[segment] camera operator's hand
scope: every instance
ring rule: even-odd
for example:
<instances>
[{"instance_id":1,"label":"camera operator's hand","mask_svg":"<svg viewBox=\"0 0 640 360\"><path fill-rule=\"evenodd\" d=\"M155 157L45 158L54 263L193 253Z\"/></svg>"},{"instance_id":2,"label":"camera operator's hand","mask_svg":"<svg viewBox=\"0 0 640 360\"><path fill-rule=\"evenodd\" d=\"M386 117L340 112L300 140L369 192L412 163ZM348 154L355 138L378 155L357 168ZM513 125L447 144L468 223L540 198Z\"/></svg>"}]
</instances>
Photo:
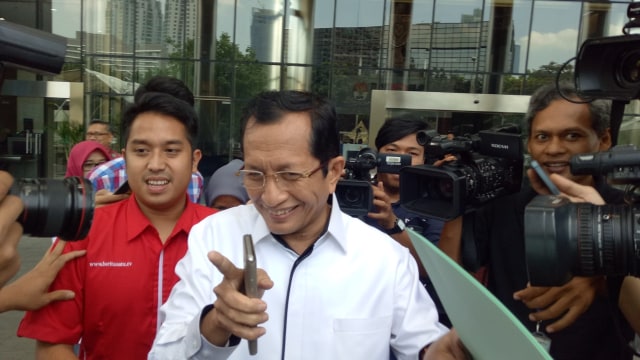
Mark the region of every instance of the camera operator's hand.
<instances>
[{"instance_id":1,"label":"camera operator's hand","mask_svg":"<svg viewBox=\"0 0 640 360\"><path fill-rule=\"evenodd\" d=\"M114 194L105 189L101 189L96 191L95 195L94 202L96 208L102 206L117 202L125 199L129 197L131 193L119 194Z\"/></svg>"},{"instance_id":2,"label":"camera operator's hand","mask_svg":"<svg viewBox=\"0 0 640 360\"><path fill-rule=\"evenodd\" d=\"M570 325L582 314L589 308L598 293L603 293L606 286L605 281L603 277L573 277L569 282L562 286L558 287L528 287L514 293L514 299L521 300L529 309L541 309L541 310L531 313L529 317L531 321L541 321L558 319L544 329L549 333L559 331Z\"/></svg>"},{"instance_id":3,"label":"camera operator's hand","mask_svg":"<svg viewBox=\"0 0 640 360\"><path fill-rule=\"evenodd\" d=\"M265 334L266 330L258 325L268 321L267 304L261 298L265 291L273 287L273 283L266 272L258 268L257 278L259 298L249 298L243 292L244 274L243 269L237 268L228 259L218 252L213 251L208 254L209 261L224 275L224 280L213 289L217 298L214 304L214 308L203 317L200 323L201 334L211 343L218 346L224 346L232 334L245 339L254 340Z\"/></svg>"},{"instance_id":4,"label":"camera operator's hand","mask_svg":"<svg viewBox=\"0 0 640 360\"><path fill-rule=\"evenodd\" d=\"M10 188L13 183L13 177L8 173L4 171L0 171L0 288L12 277L16 274L20 267L20 258L17 249L18 244L23 232L22 226L16 220L23 210L23 204L19 197L11 195L7 195Z\"/></svg>"},{"instance_id":5,"label":"camera operator's hand","mask_svg":"<svg viewBox=\"0 0 640 360\"><path fill-rule=\"evenodd\" d=\"M561 192L561 194L569 199L573 202L588 202L597 205L603 205L604 201L598 192L593 187L579 184L560 175L556 174L551 174L550 177L551 181L556 185ZM527 174L530 180L531 185L534 190L540 194L550 194L549 190L539 178L533 169L528 169Z\"/></svg>"},{"instance_id":6,"label":"camera operator's hand","mask_svg":"<svg viewBox=\"0 0 640 360\"><path fill-rule=\"evenodd\" d=\"M69 290L60 290L49 292L48 289L62 267L69 261L85 254L86 250L79 250L70 252L63 254L63 250L65 246L66 242L60 240L48 250L36 266L30 271L0 290L0 313L9 310L36 310L54 301L67 300L74 298L74 292Z\"/></svg>"},{"instance_id":7,"label":"camera operator's hand","mask_svg":"<svg viewBox=\"0 0 640 360\"><path fill-rule=\"evenodd\" d=\"M379 181L376 185L372 185L373 203L378 212L369 212L366 216L377 221L381 228L389 230L395 227L397 217L393 210L392 204L392 200L385 191L383 182ZM407 232L405 230L397 233L390 235L394 240L408 249L416 261L418 265L420 276L426 276L427 274Z\"/></svg>"},{"instance_id":8,"label":"camera operator's hand","mask_svg":"<svg viewBox=\"0 0 640 360\"><path fill-rule=\"evenodd\" d=\"M376 185L372 185L373 199L373 204L377 211L378 212L370 212L366 215L372 219L376 220L381 227L385 229L389 229L394 228L396 217L391 205L391 200L384 190L383 184L380 180Z\"/></svg>"}]
</instances>

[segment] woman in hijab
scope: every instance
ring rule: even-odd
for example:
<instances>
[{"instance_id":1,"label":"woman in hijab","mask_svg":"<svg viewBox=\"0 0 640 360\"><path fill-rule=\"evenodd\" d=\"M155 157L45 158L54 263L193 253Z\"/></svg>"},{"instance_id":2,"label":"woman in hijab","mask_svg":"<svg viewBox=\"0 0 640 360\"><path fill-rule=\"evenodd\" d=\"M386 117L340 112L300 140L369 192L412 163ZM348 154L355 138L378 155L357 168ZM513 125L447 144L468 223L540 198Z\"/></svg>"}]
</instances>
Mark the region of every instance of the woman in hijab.
<instances>
[{"instance_id":1,"label":"woman in hijab","mask_svg":"<svg viewBox=\"0 0 640 360\"><path fill-rule=\"evenodd\" d=\"M95 141L88 140L77 143L71 150L67 163L67 167L65 177L75 176L84 177L97 166L112 159L110 150L99 143Z\"/></svg>"}]
</instances>

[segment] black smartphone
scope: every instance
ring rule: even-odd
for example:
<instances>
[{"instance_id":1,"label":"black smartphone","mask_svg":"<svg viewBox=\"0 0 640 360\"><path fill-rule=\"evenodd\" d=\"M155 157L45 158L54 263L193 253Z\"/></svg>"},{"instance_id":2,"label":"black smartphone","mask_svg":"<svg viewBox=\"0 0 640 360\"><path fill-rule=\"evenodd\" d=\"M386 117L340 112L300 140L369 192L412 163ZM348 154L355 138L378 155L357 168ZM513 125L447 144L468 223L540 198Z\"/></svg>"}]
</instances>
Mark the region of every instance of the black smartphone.
<instances>
[{"instance_id":1,"label":"black smartphone","mask_svg":"<svg viewBox=\"0 0 640 360\"><path fill-rule=\"evenodd\" d=\"M130 187L128 183L128 181L126 181L120 185L114 192L113 194L115 195L124 194L128 193L130 191Z\"/></svg>"},{"instance_id":2,"label":"black smartphone","mask_svg":"<svg viewBox=\"0 0 640 360\"><path fill-rule=\"evenodd\" d=\"M244 284L245 294L249 297L254 298L258 297L257 280L257 269L255 252L252 237L249 233L243 236L244 258ZM249 340L248 343L249 349L249 353L253 355L257 354L257 340Z\"/></svg>"},{"instance_id":3,"label":"black smartphone","mask_svg":"<svg viewBox=\"0 0 640 360\"><path fill-rule=\"evenodd\" d=\"M561 193L560 192L556 185L551 181L549 177L536 160L532 160L530 165L536 172L538 176L544 183L552 194L554 195L558 195Z\"/></svg>"}]
</instances>

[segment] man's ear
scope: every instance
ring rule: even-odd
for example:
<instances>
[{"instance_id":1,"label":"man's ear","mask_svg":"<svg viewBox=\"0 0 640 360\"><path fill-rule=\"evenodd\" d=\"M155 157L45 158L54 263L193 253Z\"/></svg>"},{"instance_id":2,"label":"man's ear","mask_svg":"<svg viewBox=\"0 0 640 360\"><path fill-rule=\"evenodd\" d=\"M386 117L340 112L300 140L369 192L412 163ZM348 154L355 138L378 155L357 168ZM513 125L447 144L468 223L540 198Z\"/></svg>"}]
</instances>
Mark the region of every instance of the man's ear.
<instances>
[{"instance_id":1,"label":"man's ear","mask_svg":"<svg viewBox=\"0 0 640 360\"><path fill-rule=\"evenodd\" d=\"M332 188L332 192L334 191L338 181L342 178L343 173L345 164L345 159L341 156L337 156L329 161L328 166L328 170L327 177L329 181Z\"/></svg>"},{"instance_id":2,"label":"man's ear","mask_svg":"<svg viewBox=\"0 0 640 360\"><path fill-rule=\"evenodd\" d=\"M600 143L599 150L601 151L605 151L610 149L612 145L612 140L611 135L610 128L607 128L602 136L600 136Z\"/></svg>"},{"instance_id":3,"label":"man's ear","mask_svg":"<svg viewBox=\"0 0 640 360\"><path fill-rule=\"evenodd\" d=\"M192 158L192 172L194 173L198 171L198 164L202 157L202 154L200 149L196 149L193 151Z\"/></svg>"}]
</instances>

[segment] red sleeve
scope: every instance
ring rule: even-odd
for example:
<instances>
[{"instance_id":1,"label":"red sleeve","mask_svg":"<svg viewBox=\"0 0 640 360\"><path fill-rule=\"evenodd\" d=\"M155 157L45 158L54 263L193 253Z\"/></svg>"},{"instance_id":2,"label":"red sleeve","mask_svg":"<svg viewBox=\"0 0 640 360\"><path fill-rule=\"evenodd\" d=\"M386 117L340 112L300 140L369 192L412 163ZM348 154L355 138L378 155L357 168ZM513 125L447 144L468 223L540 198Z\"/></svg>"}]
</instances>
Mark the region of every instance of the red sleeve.
<instances>
[{"instance_id":1,"label":"red sleeve","mask_svg":"<svg viewBox=\"0 0 640 360\"><path fill-rule=\"evenodd\" d=\"M82 256L68 262L61 270L51 286L50 291L61 289L67 289L75 292L75 299L55 302L36 311L27 311L19 326L16 334L20 337L25 337L51 343L76 344L80 340L83 330L82 316L84 307L84 285L86 256ZM63 252L85 249L89 241L89 236L85 240L67 243Z\"/></svg>"}]
</instances>

